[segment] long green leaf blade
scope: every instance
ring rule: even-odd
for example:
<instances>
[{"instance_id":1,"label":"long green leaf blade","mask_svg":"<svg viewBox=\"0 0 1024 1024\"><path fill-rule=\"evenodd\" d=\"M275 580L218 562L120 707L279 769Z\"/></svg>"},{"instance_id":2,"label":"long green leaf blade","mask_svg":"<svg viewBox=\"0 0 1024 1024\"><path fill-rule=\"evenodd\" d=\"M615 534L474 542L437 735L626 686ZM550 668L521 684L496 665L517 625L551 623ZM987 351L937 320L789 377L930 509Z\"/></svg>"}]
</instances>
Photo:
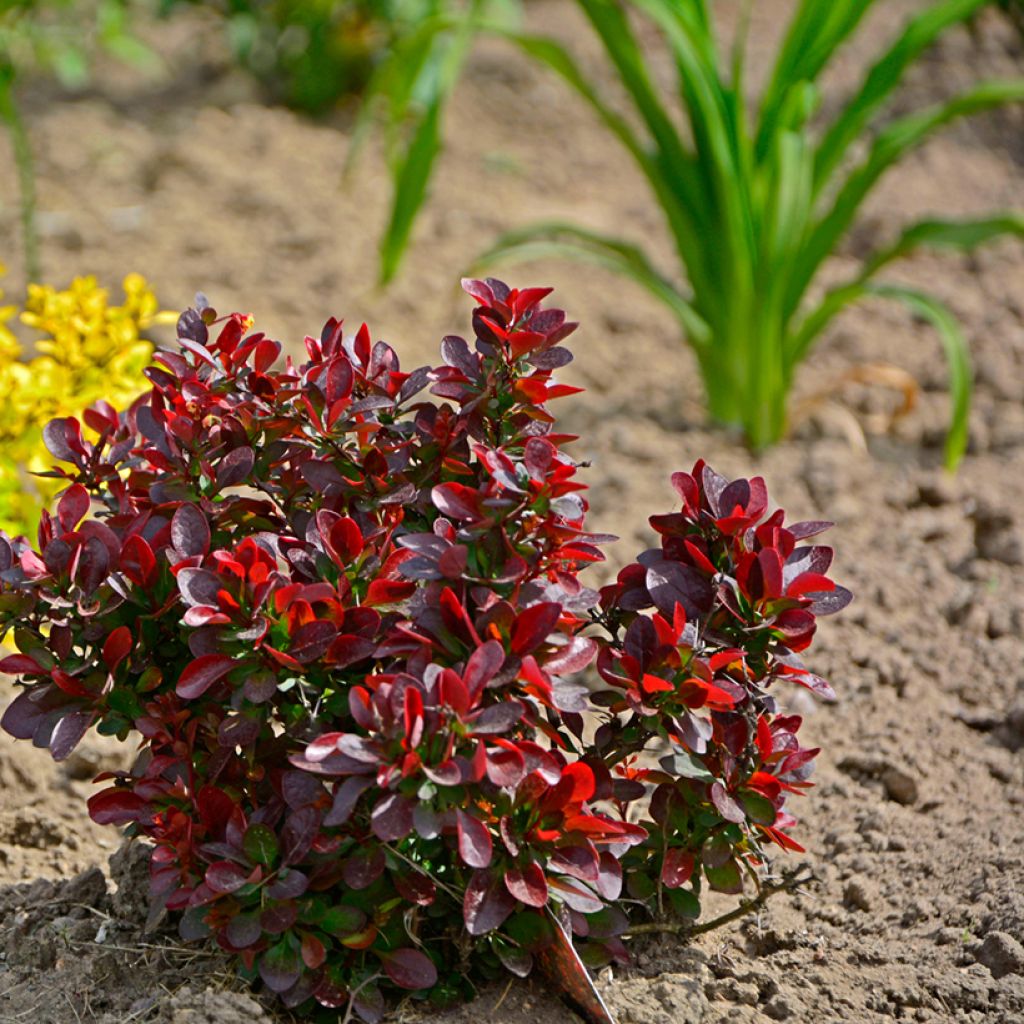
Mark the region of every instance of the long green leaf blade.
<instances>
[{"instance_id":1,"label":"long green leaf blade","mask_svg":"<svg viewBox=\"0 0 1024 1024\"><path fill-rule=\"evenodd\" d=\"M756 148L759 159L768 151L778 113L792 88L801 84L815 82L838 48L852 33L876 0L803 0L791 20L783 43L779 51L771 78L762 98L758 127Z\"/></svg>"},{"instance_id":2,"label":"long green leaf blade","mask_svg":"<svg viewBox=\"0 0 1024 1024\"><path fill-rule=\"evenodd\" d=\"M710 327L674 284L657 272L640 248L627 241L564 222L543 222L504 234L492 247L475 261L474 268L500 261L515 262L545 258L565 258L594 263L634 281L671 309L684 328L689 339L697 349L706 347L711 341Z\"/></svg>"},{"instance_id":3,"label":"long green leaf blade","mask_svg":"<svg viewBox=\"0 0 1024 1024\"><path fill-rule=\"evenodd\" d=\"M809 311L790 336L787 352L787 363L794 367L805 357L822 332L841 310L862 296L869 281L883 267L921 247L941 247L969 251L996 238L1007 235L1024 239L1024 215L1013 212L1005 212L984 218L967 220L928 220L919 222L905 229L896 241L869 258L861 272L854 278L829 290L815 307Z\"/></svg>"},{"instance_id":4,"label":"long green leaf blade","mask_svg":"<svg viewBox=\"0 0 1024 1024\"><path fill-rule=\"evenodd\" d=\"M945 464L947 469L956 469L967 449L972 388L972 374L969 347L958 322L947 306L931 295L914 289L896 285L868 284L865 289L871 294L900 301L909 307L913 313L931 323L937 331L945 352L949 373L949 384L952 403L951 421L945 444Z\"/></svg>"},{"instance_id":5,"label":"long green leaf blade","mask_svg":"<svg viewBox=\"0 0 1024 1024\"><path fill-rule=\"evenodd\" d=\"M912 19L893 45L869 70L856 96L846 104L819 144L816 162L814 186L816 193L829 178L853 141L859 137L871 119L899 83L909 65L949 27L968 18L989 0L946 0Z\"/></svg>"},{"instance_id":6,"label":"long green leaf blade","mask_svg":"<svg viewBox=\"0 0 1024 1024\"><path fill-rule=\"evenodd\" d=\"M386 284L393 279L406 248L416 216L426 198L427 188L436 158L441 148L440 121L442 98L437 96L419 121L408 149L399 161L394 179L394 196L389 221L380 246L380 284Z\"/></svg>"},{"instance_id":7,"label":"long green leaf blade","mask_svg":"<svg viewBox=\"0 0 1024 1024\"><path fill-rule=\"evenodd\" d=\"M910 151L924 142L932 133L955 119L1002 105L1008 102L1024 100L1024 78L1016 80L984 82L940 105L896 120L884 129L873 144L865 161L852 171L827 212L812 230L794 267L788 284L784 311L787 319L792 316L812 279L827 256L833 252L839 241L850 228L863 201L884 173Z\"/></svg>"},{"instance_id":8,"label":"long green leaf blade","mask_svg":"<svg viewBox=\"0 0 1024 1024\"><path fill-rule=\"evenodd\" d=\"M698 218L707 205L704 200L693 202L689 197L702 195L694 154L685 151L677 163L669 165L639 139L631 125L604 102L598 90L567 51L552 39L491 27L491 31L511 41L531 57L545 64L577 92L630 153L648 181L666 217L676 248L696 291L707 293L714 288L715 276L708 273L700 242L704 232Z\"/></svg>"}]
</instances>

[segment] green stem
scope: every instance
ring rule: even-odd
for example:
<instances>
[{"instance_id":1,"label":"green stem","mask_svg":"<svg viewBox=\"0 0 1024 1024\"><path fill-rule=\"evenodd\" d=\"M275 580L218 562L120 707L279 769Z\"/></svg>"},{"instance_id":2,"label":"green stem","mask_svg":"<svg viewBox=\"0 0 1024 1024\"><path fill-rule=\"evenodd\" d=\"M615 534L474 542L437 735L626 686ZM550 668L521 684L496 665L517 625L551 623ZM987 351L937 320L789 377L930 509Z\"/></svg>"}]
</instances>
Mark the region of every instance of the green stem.
<instances>
[{"instance_id":1,"label":"green stem","mask_svg":"<svg viewBox=\"0 0 1024 1024\"><path fill-rule=\"evenodd\" d=\"M646 934L671 934L692 937L714 930L761 909L770 897L781 892L792 892L816 879L813 872L797 869L796 871L787 873L779 883L763 885L753 899L743 901L734 909L706 922L695 924L691 922L647 922L635 924L628 928L624 934L631 936Z\"/></svg>"},{"instance_id":2,"label":"green stem","mask_svg":"<svg viewBox=\"0 0 1024 1024\"><path fill-rule=\"evenodd\" d=\"M39 248L36 227L36 182L31 147L25 125L13 95L14 71L10 65L0 65L0 117L6 126L11 142L19 180L22 235L26 280L30 282L38 282L40 278Z\"/></svg>"}]
</instances>

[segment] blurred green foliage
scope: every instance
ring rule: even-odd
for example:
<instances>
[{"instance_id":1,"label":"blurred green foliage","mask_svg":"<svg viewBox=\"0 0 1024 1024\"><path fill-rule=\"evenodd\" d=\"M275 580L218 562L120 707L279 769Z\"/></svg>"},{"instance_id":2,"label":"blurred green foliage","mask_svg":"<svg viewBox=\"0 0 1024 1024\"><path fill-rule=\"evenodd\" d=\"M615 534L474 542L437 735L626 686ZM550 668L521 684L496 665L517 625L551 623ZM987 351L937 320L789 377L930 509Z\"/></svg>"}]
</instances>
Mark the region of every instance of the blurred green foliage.
<instances>
[{"instance_id":1,"label":"blurred green foliage","mask_svg":"<svg viewBox=\"0 0 1024 1024\"><path fill-rule=\"evenodd\" d=\"M362 94L381 63L417 26L443 15L459 17L471 6L458 0L158 0L160 12L166 16L183 7L200 8L223 19L230 49L235 59L263 84L273 100L312 114L325 113L346 96Z\"/></svg>"},{"instance_id":2,"label":"blurred green foliage","mask_svg":"<svg viewBox=\"0 0 1024 1024\"><path fill-rule=\"evenodd\" d=\"M924 219L882 240L849 279L825 289L823 267L843 244L867 200L885 173L950 121L1024 99L1024 77L980 82L949 98L893 118L888 102L915 61L948 29L974 16L989 0L935 0L908 19L892 40L880 46L860 83L838 108L822 115L821 78L877 0L801 0L795 3L768 82L756 99L746 89L746 37L752 0L747 0L731 47L719 38L709 0L575 0L602 48L605 61L582 63L553 36L518 33L479 21L473 31L500 35L560 78L600 119L610 143L622 145L647 180L674 246L676 259L659 267L642 241L594 232L572 221L551 221L513 230L498 240L479 262L565 257L599 264L637 282L668 308L697 359L712 419L739 428L754 450L774 444L787 433L787 403L796 370L840 311L866 296L896 300L936 328L949 368L952 414L946 449L946 465L954 467L966 450L972 377L966 339L950 310L930 293L875 279L888 265L924 246L969 250L1000 235L1024 236L1024 215L1010 210L971 220ZM392 221L381 243L381 279L395 275L441 144L436 128L439 112L430 108L422 130L395 154ZM386 89L389 129L404 118L415 62L401 59ZM657 81L648 53L655 31L675 65L675 88ZM416 45L426 52L431 39L466 30L440 20ZM633 109L622 114L622 97Z\"/></svg>"},{"instance_id":3,"label":"blurred green foliage","mask_svg":"<svg viewBox=\"0 0 1024 1024\"><path fill-rule=\"evenodd\" d=\"M131 18L135 5L129 0L0 0L0 118L9 135L18 172L22 237L26 275L28 281L38 281L40 274L38 245L35 227L35 182L30 142L16 93L19 80L28 75L39 74L54 77L67 88L78 89L88 83L92 62L97 53L104 52L119 60L142 66L152 65L157 57L132 33Z\"/></svg>"}]
</instances>

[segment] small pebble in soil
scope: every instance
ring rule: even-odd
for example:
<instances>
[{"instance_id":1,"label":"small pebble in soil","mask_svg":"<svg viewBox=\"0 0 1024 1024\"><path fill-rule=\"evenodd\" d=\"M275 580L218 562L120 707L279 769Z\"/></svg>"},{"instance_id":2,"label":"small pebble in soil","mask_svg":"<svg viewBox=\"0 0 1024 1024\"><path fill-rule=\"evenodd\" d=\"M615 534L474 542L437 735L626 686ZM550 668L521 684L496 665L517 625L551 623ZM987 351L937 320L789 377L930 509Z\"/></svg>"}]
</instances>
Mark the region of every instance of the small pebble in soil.
<instances>
[{"instance_id":1,"label":"small pebble in soil","mask_svg":"<svg viewBox=\"0 0 1024 1024\"><path fill-rule=\"evenodd\" d=\"M975 960L988 967L994 978L999 979L1009 974L1024 974L1024 948L1019 941L1006 932L994 931L988 934L974 952Z\"/></svg>"},{"instance_id":2,"label":"small pebble in soil","mask_svg":"<svg viewBox=\"0 0 1024 1024\"><path fill-rule=\"evenodd\" d=\"M846 883L844 891L844 903L849 907L866 912L870 911L872 907L872 902L864 883L858 879L852 879Z\"/></svg>"},{"instance_id":3,"label":"small pebble in soil","mask_svg":"<svg viewBox=\"0 0 1024 1024\"><path fill-rule=\"evenodd\" d=\"M902 805L909 806L915 804L918 798L918 788L915 779L905 772L895 767L889 767L883 773L881 777L888 798Z\"/></svg>"}]
</instances>

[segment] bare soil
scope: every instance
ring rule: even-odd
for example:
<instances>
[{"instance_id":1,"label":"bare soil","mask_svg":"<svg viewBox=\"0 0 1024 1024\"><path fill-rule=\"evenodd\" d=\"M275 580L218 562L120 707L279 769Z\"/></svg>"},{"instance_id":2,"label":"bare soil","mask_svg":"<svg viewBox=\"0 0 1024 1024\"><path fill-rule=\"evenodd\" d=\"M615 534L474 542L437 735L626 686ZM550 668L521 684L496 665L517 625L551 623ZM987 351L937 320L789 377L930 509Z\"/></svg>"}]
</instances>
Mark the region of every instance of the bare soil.
<instances>
[{"instance_id":1,"label":"bare soil","mask_svg":"<svg viewBox=\"0 0 1024 1024\"><path fill-rule=\"evenodd\" d=\"M764 474L774 497L796 518L833 518L838 577L858 595L848 612L823 624L813 660L841 694L834 707L791 696L820 755L816 787L797 809L815 881L799 894L774 898L762 913L685 946L671 937L638 944L634 967L604 972L598 982L622 1024L814 1021L1024 1022L1024 326L1024 247L1003 242L974 256L918 255L892 272L893 278L930 287L960 315L972 342L977 381L969 454L955 479L939 471L948 400L938 340L898 309L869 304L842 316L798 378L797 398L816 397L788 441L759 459L703 422L696 368L664 312L629 284L598 271L560 264L505 269L511 281L555 285L559 301L582 323L569 378L589 392L564 404L565 427L582 435L577 456L591 460L592 525L621 535L606 572L629 559L652 538L645 517L674 503L667 476L702 455L726 475ZM345 112L322 124L262 105L251 84L224 66L216 33L194 20L154 33L171 70L148 81L110 68L91 92L70 98L37 86L27 98L38 165L45 277L56 284L88 271L113 284L130 269L149 276L166 306L180 309L200 287L220 309L243 308L294 350L332 313L368 321L414 365L433 357L441 335L465 328L469 306L456 290L460 270L501 229L556 214L645 241L668 260L655 207L633 168L560 84L497 43L479 47L447 121L449 144L404 275L387 293L374 289L374 247L385 216L387 184L379 154L369 152L349 184L340 182L351 120ZM0 1023L203 1024L284 1020L239 986L218 956L177 947L168 933L146 933L141 851L123 851L108 865L120 837L89 822L83 808L92 775L129 755L90 739L66 766L0 736ZM886 178L830 273L837 276L913 216L969 214L1024 204L1024 112L1018 108L952 127ZM967 30L953 31L912 71L897 110L933 101L972 80L1024 72L1021 39L992 13ZM559 1024L577 1019L540 985L515 983L445 1016L403 1006L405 1021ZM827 79L826 112L842 102L865 62L923 0L886 0ZM914 411L890 424L900 394L843 377L851 367L881 362L908 370L921 388ZM563 37L595 68L597 55L569 0L531 2L528 20ZM0 220L11 293L19 283L14 177L0 140ZM752 34L755 69L762 75L790 1L760 0ZM722 0L715 8L729 24L738 5Z\"/></svg>"}]
</instances>

